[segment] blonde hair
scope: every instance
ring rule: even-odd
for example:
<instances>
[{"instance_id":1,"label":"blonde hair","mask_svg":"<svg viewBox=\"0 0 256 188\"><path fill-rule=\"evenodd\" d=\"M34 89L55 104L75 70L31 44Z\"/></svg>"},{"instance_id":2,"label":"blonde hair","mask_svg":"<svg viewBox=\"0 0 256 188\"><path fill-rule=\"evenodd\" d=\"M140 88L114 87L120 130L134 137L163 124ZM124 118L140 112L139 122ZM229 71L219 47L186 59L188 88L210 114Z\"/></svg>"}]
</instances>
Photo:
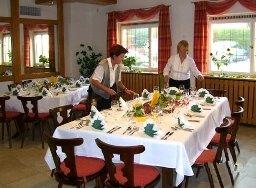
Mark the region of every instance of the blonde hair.
<instances>
[{"instance_id":1,"label":"blonde hair","mask_svg":"<svg viewBox=\"0 0 256 188\"><path fill-rule=\"evenodd\" d=\"M177 48L177 53L178 53L180 48L182 47L180 46L188 47L189 45L187 41L186 40L182 40L178 43Z\"/></svg>"}]
</instances>

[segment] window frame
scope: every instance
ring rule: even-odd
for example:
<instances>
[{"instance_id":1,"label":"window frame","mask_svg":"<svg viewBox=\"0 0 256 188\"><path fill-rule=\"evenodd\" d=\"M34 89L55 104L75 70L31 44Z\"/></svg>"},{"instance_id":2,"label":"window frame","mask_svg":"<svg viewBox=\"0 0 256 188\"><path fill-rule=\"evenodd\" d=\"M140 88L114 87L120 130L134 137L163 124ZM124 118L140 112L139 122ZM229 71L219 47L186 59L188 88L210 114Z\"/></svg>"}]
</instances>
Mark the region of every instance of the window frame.
<instances>
[{"instance_id":1,"label":"window frame","mask_svg":"<svg viewBox=\"0 0 256 188\"><path fill-rule=\"evenodd\" d=\"M31 67L39 67L36 65L40 65L40 64L36 62L36 58L35 45L35 39L36 35L42 35L47 34L49 39L49 34L47 30L42 30L44 31L33 31L32 34L32 48L33 46L32 52L33 62L33 66ZM49 52L49 49L48 50Z\"/></svg>"},{"instance_id":2,"label":"window frame","mask_svg":"<svg viewBox=\"0 0 256 188\"><path fill-rule=\"evenodd\" d=\"M208 64L208 72L211 73L219 73L220 71L212 71L211 68L211 59L210 55L209 55L212 50L211 50L212 32L211 25L214 24L236 23L249 23L250 27L250 32L251 38L250 42L251 42L250 48L251 46L250 55L250 72L233 72L222 71L222 72L226 73L230 73L236 75L244 74L245 75L252 75L256 73L256 51L255 47L256 45L256 41L254 41L254 37L256 40L255 32L256 22L255 17L249 18L245 17L247 16L247 14L237 15L242 17L240 18L236 18L220 19L223 17L234 17L234 15L230 14L223 16L208 16L209 25L208 30L208 36L209 34L208 40L207 42L209 47L208 49L207 56ZM212 19L213 17L218 19ZM254 14L249 14L255 16Z\"/></svg>"},{"instance_id":3,"label":"window frame","mask_svg":"<svg viewBox=\"0 0 256 188\"><path fill-rule=\"evenodd\" d=\"M9 66L13 66L8 64L10 62L5 62L4 59L4 39L6 36L10 37L10 41L12 47L12 40L11 36L12 37L10 32L6 32L8 33L3 33L1 36L1 62L2 64L1 65Z\"/></svg>"},{"instance_id":4,"label":"window frame","mask_svg":"<svg viewBox=\"0 0 256 188\"><path fill-rule=\"evenodd\" d=\"M130 26L136 26L132 28L141 28L141 25L146 25L150 26L146 28L150 28L149 31L148 35L149 43L149 56L148 54L149 62L149 67L145 68L143 68L135 66L136 71L137 70L140 70L144 72L156 72L158 71L158 67L156 68L152 68L151 65L152 65L151 58L151 54L152 50L151 46L151 30L153 27L157 27L158 30L159 22L158 20L152 20L148 21L142 20L137 20L135 21L123 22L119 22L117 28L118 26L117 39L118 43L122 44L121 43L122 35L122 27L126 27L128 28ZM158 64L158 59L157 62ZM129 52L129 49L128 50ZM158 55L158 52L157 53Z\"/></svg>"}]
</instances>

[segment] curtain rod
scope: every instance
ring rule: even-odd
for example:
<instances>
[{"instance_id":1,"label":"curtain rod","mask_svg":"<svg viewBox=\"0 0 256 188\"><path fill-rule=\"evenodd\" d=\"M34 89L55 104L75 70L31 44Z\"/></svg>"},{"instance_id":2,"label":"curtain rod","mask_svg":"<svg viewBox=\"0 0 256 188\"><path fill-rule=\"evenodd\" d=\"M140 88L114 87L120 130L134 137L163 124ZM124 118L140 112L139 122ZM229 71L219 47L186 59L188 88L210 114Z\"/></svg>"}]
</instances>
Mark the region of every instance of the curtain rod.
<instances>
[{"instance_id":1,"label":"curtain rod","mask_svg":"<svg viewBox=\"0 0 256 188\"><path fill-rule=\"evenodd\" d=\"M154 7L141 8L132 8L132 10L135 9L148 9L156 7L156 6L152 6ZM168 5L164 5L170 7L173 5L170 4ZM119 10L116 12L122 11L127 11L125 10ZM116 11L111 11L106 13L107 14L111 12L115 12ZM156 5L158 6L160 5ZM129 10L129 9L128 8L128 10Z\"/></svg>"}]
</instances>

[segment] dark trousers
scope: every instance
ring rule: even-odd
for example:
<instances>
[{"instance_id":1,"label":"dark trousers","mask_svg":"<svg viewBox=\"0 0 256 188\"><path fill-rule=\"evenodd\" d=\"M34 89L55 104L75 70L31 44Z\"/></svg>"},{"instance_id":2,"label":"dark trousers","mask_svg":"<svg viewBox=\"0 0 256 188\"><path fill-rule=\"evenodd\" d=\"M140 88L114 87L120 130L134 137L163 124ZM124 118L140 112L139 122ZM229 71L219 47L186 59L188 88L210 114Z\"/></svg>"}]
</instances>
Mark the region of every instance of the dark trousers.
<instances>
[{"instance_id":1,"label":"dark trousers","mask_svg":"<svg viewBox=\"0 0 256 188\"><path fill-rule=\"evenodd\" d=\"M95 99L97 103L97 106L96 106L99 111L106 109L107 109L111 108L111 104L112 98L106 99L100 96L93 92L92 88L90 87L92 86L89 86L88 93L88 101L91 107L92 98L93 99ZM117 88L115 83L111 88L112 89L116 91L117 91Z\"/></svg>"},{"instance_id":2,"label":"dark trousers","mask_svg":"<svg viewBox=\"0 0 256 188\"><path fill-rule=\"evenodd\" d=\"M169 80L169 87L175 87L179 88L180 85L184 85L185 89L190 89L190 79L186 80L175 80L171 78Z\"/></svg>"}]
</instances>

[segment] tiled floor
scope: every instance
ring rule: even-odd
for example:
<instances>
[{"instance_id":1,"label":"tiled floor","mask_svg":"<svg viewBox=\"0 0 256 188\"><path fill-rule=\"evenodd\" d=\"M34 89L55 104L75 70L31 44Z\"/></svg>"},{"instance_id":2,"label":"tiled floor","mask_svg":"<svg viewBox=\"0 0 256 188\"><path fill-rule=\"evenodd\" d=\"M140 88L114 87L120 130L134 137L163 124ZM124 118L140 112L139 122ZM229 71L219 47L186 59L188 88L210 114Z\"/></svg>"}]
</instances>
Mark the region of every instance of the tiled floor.
<instances>
[{"instance_id":1,"label":"tiled floor","mask_svg":"<svg viewBox=\"0 0 256 188\"><path fill-rule=\"evenodd\" d=\"M25 141L24 148L20 149L20 139L13 139L13 148L9 150L7 138L6 140L0 142L0 188L8 187L9 188L46 188L57 187L56 181L50 177L50 171L44 161L44 157L46 150L41 149L41 143L39 140L34 142L29 138ZM236 187L239 188L256 187L256 157L256 146L256 128L248 127L240 127L239 133L238 135L241 152L238 158L240 173L236 179ZM189 187L207 188L209 185L205 171L201 170L199 177L200 178L190 177ZM219 165L225 188L232 187L225 165L221 164ZM215 186L219 187L216 175L212 169ZM93 182L86 186L89 187L95 187ZM160 182L157 187L161 187L161 182ZM235 177L238 173L234 173ZM70 186L63 186L64 188Z\"/></svg>"}]
</instances>

